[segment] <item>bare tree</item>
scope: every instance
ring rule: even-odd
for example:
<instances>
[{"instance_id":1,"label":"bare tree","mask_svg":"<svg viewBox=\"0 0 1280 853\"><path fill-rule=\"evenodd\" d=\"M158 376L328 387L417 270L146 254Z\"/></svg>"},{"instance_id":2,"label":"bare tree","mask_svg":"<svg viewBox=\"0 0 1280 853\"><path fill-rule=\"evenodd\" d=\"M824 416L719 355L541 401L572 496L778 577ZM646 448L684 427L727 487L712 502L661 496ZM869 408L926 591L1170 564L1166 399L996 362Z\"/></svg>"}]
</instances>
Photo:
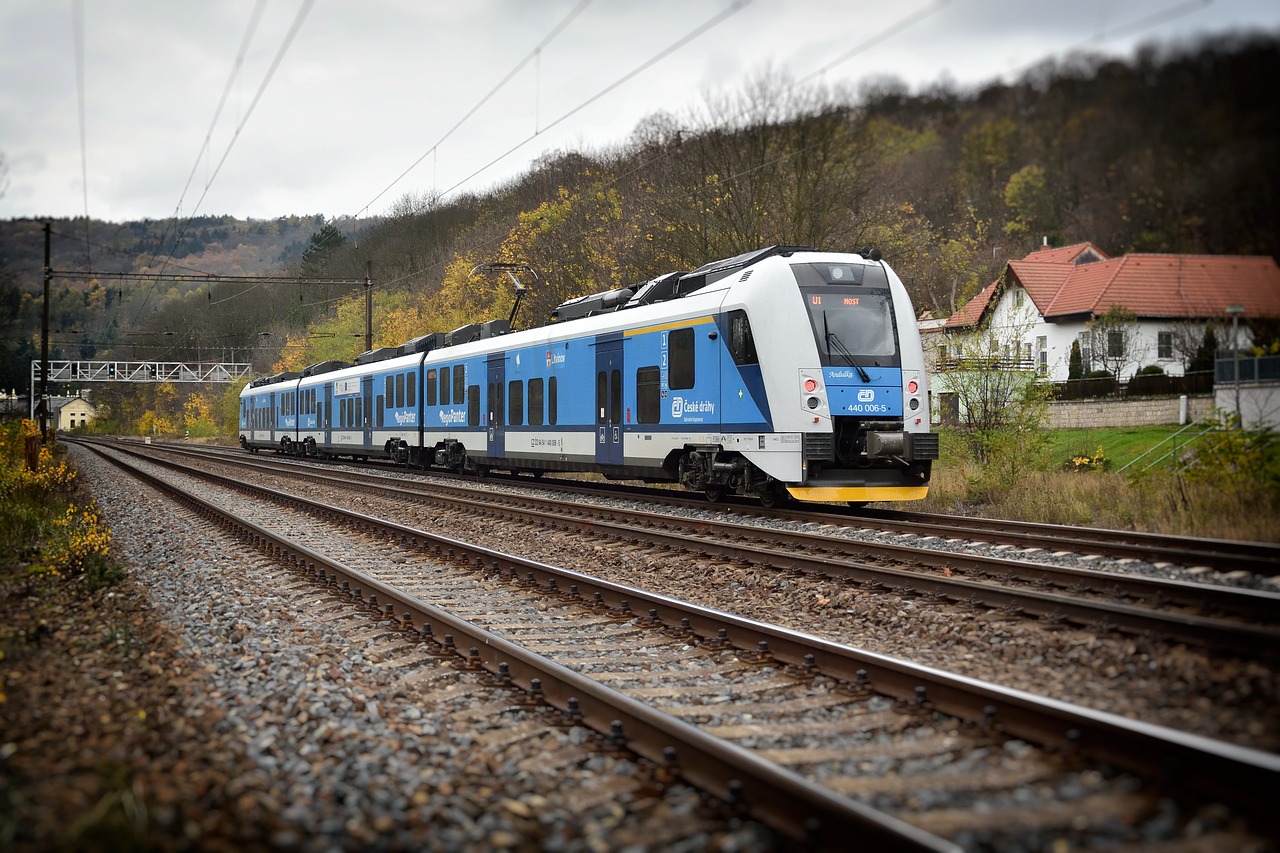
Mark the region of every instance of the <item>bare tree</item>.
<instances>
[{"instance_id":1,"label":"bare tree","mask_svg":"<svg viewBox=\"0 0 1280 853\"><path fill-rule=\"evenodd\" d=\"M1136 314L1122 305L1111 306L1104 314L1090 319L1085 325L1090 338L1091 359L1096 364L1100 364L1118 380L1122 380L1126 371L1137 368L1146 357L1147 349L1142 343Z\"/></svg>"}]
</instances>

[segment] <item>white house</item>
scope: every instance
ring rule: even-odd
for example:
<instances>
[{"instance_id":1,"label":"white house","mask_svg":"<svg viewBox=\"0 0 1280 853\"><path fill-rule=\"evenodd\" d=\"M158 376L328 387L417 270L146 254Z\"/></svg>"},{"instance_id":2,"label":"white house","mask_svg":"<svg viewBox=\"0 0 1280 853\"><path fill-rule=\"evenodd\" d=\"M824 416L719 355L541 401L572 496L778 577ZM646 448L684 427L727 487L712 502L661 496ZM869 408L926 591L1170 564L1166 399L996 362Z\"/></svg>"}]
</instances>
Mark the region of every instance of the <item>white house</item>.
<instances>
[{"instance_id":1,"label":"white house","mask_svg":"<svg viewBox=\"0 0 1280 853\"><path fill-rule=\"evenodd\" d=\"M991 331L1003 348L1000 367L1033 370L1051 381L1067 380L1072 343L1079 340L1085 369L1117 369L1118 379L1126 380L1145 365L1158 365L1168 375L1183 375L1210 324L1218 326L1218 345L1231 350L1233 329L1238 329L1240 347L1250 343L1249 318L1280 318L1280 269L1271 257L1135 254L1111 258L1090 242L1062 248L1039 250L1007 264L1004 274L948 319L937 342L934 368L939 374L956 367L949 345L955 335L964 335L982 327ZM1092 333L1089 324L1115 307L1136 314L1136 320L1124 329Z\"/></svg>"},{"instance_id":2,"label":"white house","mask_svg":"<svg viewBox=\"0 0 1280 853\"><path fill-rule=\"evenodd\" d=\"M52 410L55 414L55 423L57 431L66 431L79 427L85 426L96 417L97 413L95 407L82 397L77 396L70 398L53 398L52 403Z\"/></svg>"}]
</instances>

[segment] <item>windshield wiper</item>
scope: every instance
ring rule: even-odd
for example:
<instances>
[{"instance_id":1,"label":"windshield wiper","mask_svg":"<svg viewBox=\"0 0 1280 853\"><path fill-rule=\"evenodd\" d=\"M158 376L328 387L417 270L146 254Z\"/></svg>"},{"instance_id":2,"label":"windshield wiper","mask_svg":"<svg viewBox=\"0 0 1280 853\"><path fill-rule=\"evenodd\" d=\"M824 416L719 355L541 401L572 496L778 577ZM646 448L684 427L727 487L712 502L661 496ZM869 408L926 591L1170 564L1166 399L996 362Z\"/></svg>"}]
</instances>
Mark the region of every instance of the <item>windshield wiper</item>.
<instances>
[{"instance_id":1,"label":"windshield wiper","mask_svg":"<svg viewBox=\"0 0 1280 853\"><path fill-rule=\"evenodd\" d=\"M852 366L857 370L859 376L864 383L870 383L871 377L867 372L855 359L836 334L828 331L826 314L824 311L823 316L825 337L829 348L833 346L839 355L840 355Z\"/></svg>"}]
</instances>

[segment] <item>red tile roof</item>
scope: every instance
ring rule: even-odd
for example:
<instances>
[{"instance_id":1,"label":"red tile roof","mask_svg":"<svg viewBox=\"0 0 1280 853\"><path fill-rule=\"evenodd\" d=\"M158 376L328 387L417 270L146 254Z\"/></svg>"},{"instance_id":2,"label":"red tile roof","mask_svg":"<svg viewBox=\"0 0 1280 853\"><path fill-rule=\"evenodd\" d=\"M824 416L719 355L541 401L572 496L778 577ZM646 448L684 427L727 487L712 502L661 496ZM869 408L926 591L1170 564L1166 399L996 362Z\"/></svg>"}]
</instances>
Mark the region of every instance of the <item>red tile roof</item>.
<instances>
[{"instance_id":1,"label":"red tile roof","mask_svg":"<svg viewBox=\"0 0 1280 853\"><path fill-rule=\"evenodd\" d=\"M1102 250L1091 242L1083 242L1071 246L1055 248L1043 247L1027 255L1023 260L1041 263L1069 263L1076 264L1093 262L1110 259L1108 255Z\"/></svg>"},{"instance_id":2,"label":"red tile roof","mask_svg":"<svg viewBox=\"0 0 1280 853\"><path fill-rule=\"evenodd\" d=\"M1111 260L1077 267L1043 313L1047 319L1074 314L1099 315L1114 307L1124 307L1141 317L1199 319L1220 318L1226 305L1244 305L1246 317L1280 316L1280 267L1269 257L1132 254Z\"/></svg>"},{"instance_id":3,"label":"red tile roof","mask_svg":"<svg viewBox=\"0 0 1280 853\"><path fill-rule=\"evenodd\" d=\"M1280 316L1280 269L1271 257L1135 254L1109 259L1089 242L1062 249L1040 250L1007 265L1006 281L1023 287L1045 319L1064 318L1075 315L1097 316L1118 305L1134 312L1140 318L1220 319L1226 306L1234 304L1245 306L1245 317ZM1000 283L997 279L951 317L946 324L947 329L978 324L995 298ZM1072 262L1090 247L1106 260L1093 262Z\"/></svg>"},{"instance_id":4,"label":"red tile roof","mask_svg":"<svg viewBox=\"0 0 1280 853\"><path fill-rule=\"evenodd\" d=\"M976 296L950 317L944 325L944 328L952 328L976 325L981 319L988 305L1001 282L997 280L985 288Z\"/></svg>"}]
</instances>

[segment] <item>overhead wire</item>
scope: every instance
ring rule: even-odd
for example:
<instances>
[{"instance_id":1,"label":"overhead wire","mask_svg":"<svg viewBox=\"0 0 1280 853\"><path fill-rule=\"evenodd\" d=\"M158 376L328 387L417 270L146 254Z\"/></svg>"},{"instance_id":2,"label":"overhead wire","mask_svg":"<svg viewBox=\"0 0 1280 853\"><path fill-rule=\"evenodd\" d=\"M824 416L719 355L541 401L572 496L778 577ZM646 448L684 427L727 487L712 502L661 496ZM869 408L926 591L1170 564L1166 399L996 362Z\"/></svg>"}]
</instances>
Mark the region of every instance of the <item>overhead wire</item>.
<instances>
[{"instance_id":1,"label":"overhead wire","mask_svg":"<svg viewBox=\"0 0 1280 853\"><path fill-rule=\"evenodd\" d=\"M581 0L571 11L555 25L549 33L469 110L424 153L356 213L353 218L357 218L368 210L375 202L389 191L435 151L497 93L521 70L532 60L538 57L543 49L547 46L576 18L588 7L593 0Z\"/></svg>"},{"instance_id":2,"label":"overhead wire","mask_svg":"<svg viewBox=\"0 0 1280 853\"><path fill-rule=\"evenodd\" d=\"M302 0L302 3L267 72L240 122L236 127L229 142L211 176L207 179L202 193L191 213L183 224L174 242L175 248L181 240L234 146L288 50L314 4L314 0ZM155 288L155 282L153 282L142 302L132 322L131 327L137 323ZM173 256L172 251L161 266L162 273Z\"/></svg>"},{"instance_id":3,"label":"overhead wire","mask_svg":"<svg viewBox=\"0 0 1280 853\"><path fill-rule=\"evenodd\" d=\"M750 4L753 0L734 0L730 5L664 49L539 130L535 132L438 195L443 198L538 137L544 132L553 128L616 89L655 64L717 26Z\"/></svg>"},{"instance_id":4,"label":"overhead wire","mask_svg":"<svg viewBox=\"0 0 1280 853\"><path fill-rule=\"evenodd\" d=\"M571 109L543 128L543 133L566 120L687 44L714 28L750 4L751 0L735 0L727 7L639 65ZM536 132L440 194L441 198L502 160L538 136L541 132ZM374 290L390 287L432 269L434 265L373 285ZM337 303L352 297L342 296L309 303L303 303L303 307L315 307ZM527 58L521 62L527 63Z\"/></svg>"},{"instance_id":5,"label":"overhead wire","mask_svg":"<svg viewBox=\"0 0 1280 853\"><path fill-rule=\"evenodd\" d=\"M82 0L73 0L73 34L75 61L82 177L82 187L84 207L86 256L91 264L91 258L88 248L90 222L89 215L87 167L87 149L85 72L84 6Z\"/></svg>"},{"instance_id":6,"label":"overhead wire","mask_svg":"<svg viewBox=\"0 0 1280 853\"><path fill-rule=\"evenodd\" d=\"M153 254L148 266L155 260L164 245L172 224L178 220L183 202L198 170L201 161L210 147L213 133L242 67L249 48L267 4L267 0L257 0L244 34L239 48L204 140L195 158L192 169L182 190L174 211L159 239L157 251Z\"/></svg>"}]
</instances>

